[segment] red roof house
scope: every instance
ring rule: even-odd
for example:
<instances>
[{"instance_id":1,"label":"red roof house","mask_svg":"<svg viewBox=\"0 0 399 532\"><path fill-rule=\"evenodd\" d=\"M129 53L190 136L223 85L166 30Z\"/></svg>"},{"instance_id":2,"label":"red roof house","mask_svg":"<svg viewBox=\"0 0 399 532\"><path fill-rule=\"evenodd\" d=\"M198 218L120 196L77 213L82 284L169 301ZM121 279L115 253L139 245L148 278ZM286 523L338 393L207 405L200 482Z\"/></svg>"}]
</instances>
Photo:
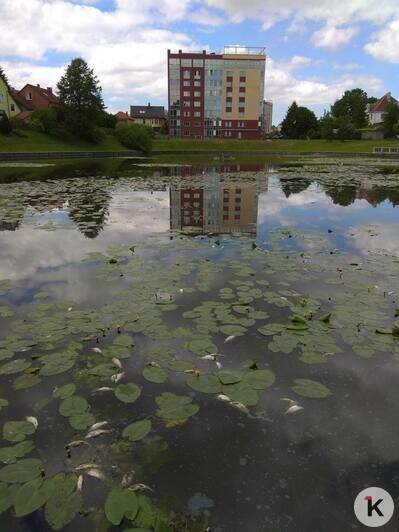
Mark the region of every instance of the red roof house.
<instances>
[{"instance_id":1,"label":"red roof house","mask_svg":"<svg viewBox=\"0 0 399 532\"><path fill-rule=\"evenodd\" d=\"M45 109L50 107L54 107L58 105L58 98L54 94L51 87L43 88L39 85L35 85L27 84L18 92L18 96L24 101L24 106L30 109L34 109L38 108Z\"/></svg>"},{"instance_id":2,"label":"red roof house","mask_svg":"<svg viewBox=\"0 0 399 532\"><path fill-rule=\"evenodd\" d=\"M383 123L385 114L387 110L388 105L392 103L399 106L399 102L394 98L392 96L390 92L386 93L381 99L374 103L367 105L367 112L369 119L371 125L379 125Z\"/></svg>"}]
</instances>

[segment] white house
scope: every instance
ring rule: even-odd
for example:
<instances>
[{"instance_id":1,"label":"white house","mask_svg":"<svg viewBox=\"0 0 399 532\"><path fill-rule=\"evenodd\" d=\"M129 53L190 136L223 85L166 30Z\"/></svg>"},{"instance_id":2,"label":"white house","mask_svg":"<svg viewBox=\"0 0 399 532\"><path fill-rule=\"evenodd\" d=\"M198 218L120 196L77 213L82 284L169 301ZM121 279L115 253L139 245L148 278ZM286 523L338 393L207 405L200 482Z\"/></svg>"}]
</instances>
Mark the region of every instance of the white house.
<instances>
[{"instance_id":1,"label":"white house","mask_svg":"<svg viewBox=\"0 0 399 532\"><path fill-rule=\"evenodd\" d=\"M366 111L368 115L369 121L372 126L377 126L383 123L387 108L389 104L393 103L399 106L399 102L394 98L392 96L390 92L386 93L381 99L374 103L367 105Z\"/></svg>"}]
</instances>

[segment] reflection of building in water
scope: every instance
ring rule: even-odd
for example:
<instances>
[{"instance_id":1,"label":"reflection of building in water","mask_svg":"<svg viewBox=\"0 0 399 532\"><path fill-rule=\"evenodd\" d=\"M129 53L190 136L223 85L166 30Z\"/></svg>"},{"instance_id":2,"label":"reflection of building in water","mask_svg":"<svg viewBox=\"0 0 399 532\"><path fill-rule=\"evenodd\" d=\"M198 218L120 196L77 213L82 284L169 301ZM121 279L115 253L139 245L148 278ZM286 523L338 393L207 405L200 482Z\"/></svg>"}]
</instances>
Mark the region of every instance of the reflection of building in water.
<instances>
[{"instance_id":1,"label":"reflection of building in water","mask_svg":"<svg viewBox=\"0 0 399 532\"><path fill-rule=\"evenodd\" d=\"M203 188L188 187L181 189L170 188L171 229L199 233L212 233L247 234L256 235L258 204L259 184L256 180L243 184L235 184L228 180L224 180L220 173L220 168L216 168L217 172L208 173L203 176ZM228 171L235 171L231 166Z\"/></svg>"}]
</instances>

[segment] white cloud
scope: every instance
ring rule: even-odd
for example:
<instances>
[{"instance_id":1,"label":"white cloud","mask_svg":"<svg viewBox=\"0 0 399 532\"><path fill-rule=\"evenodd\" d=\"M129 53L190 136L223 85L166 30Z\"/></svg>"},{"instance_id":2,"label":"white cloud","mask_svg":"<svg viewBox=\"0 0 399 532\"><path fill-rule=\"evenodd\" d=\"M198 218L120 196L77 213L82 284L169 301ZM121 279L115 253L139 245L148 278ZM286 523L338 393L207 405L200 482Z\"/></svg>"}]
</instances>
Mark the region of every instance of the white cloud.
<instances>
[{"instance_id":1,"label":"white cloud","mask_svg":"<svg viewBox=\"0 0 399 532\"><path fill-rule=\"evenodd\" d=\"M315 46L318 47L326 48L332 51L338 50L350 42L354 36L359 32L358 28L351 26L344 28L339 28L330 25L326 25L315 32L312 37L312 41Z\"/></svg>"},{"instance_id":2,"label":"white cloud","mask_svg":"<svg viewBox=\"0 0 399 532\"><path fill-rule=\"evenodd\" d=\"M365 51L373 56L377 59L387 61L393 63L399 63L399 18L390 23L379 32L373 36L371 41L364 47Z\"/></svg>"}]
</instances>

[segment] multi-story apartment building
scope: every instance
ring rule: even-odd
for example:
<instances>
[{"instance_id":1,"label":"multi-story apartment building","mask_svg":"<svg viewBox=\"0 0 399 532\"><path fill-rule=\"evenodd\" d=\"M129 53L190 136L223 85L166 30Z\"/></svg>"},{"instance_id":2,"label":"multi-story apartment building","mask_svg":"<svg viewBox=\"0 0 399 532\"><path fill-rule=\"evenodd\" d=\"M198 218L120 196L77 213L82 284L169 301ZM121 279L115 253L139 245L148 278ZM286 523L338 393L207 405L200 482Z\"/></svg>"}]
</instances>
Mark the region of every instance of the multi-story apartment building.
<instances>
[{"instance_id":1,"label":"multi-story apartment building","mask_svg":"<svg viewBox=\"0 0 399 532\"><path fill-rule=\"evenodd\" d=\"M263 132L267 134L271 133L272 129L272 121L273 107L273 103L270 101L265 100L263 103L263 117L262 124Z\"/></svg>"},{"instance_id":2,"label":"multi-story apartment building","mask_svg":"<svg viewBox=\"0 0 399 532\"><path fill-rule=\"evenodd\" d=\"M204 139L212 137L254 139L261 138L263 109L265 66L266 56L264 48L232 47L225 47L224 53L194 52L184 52L180 50L176 53L168 51L169 125L169 133L171 137Z\"/></svg>"}]
</instances>

